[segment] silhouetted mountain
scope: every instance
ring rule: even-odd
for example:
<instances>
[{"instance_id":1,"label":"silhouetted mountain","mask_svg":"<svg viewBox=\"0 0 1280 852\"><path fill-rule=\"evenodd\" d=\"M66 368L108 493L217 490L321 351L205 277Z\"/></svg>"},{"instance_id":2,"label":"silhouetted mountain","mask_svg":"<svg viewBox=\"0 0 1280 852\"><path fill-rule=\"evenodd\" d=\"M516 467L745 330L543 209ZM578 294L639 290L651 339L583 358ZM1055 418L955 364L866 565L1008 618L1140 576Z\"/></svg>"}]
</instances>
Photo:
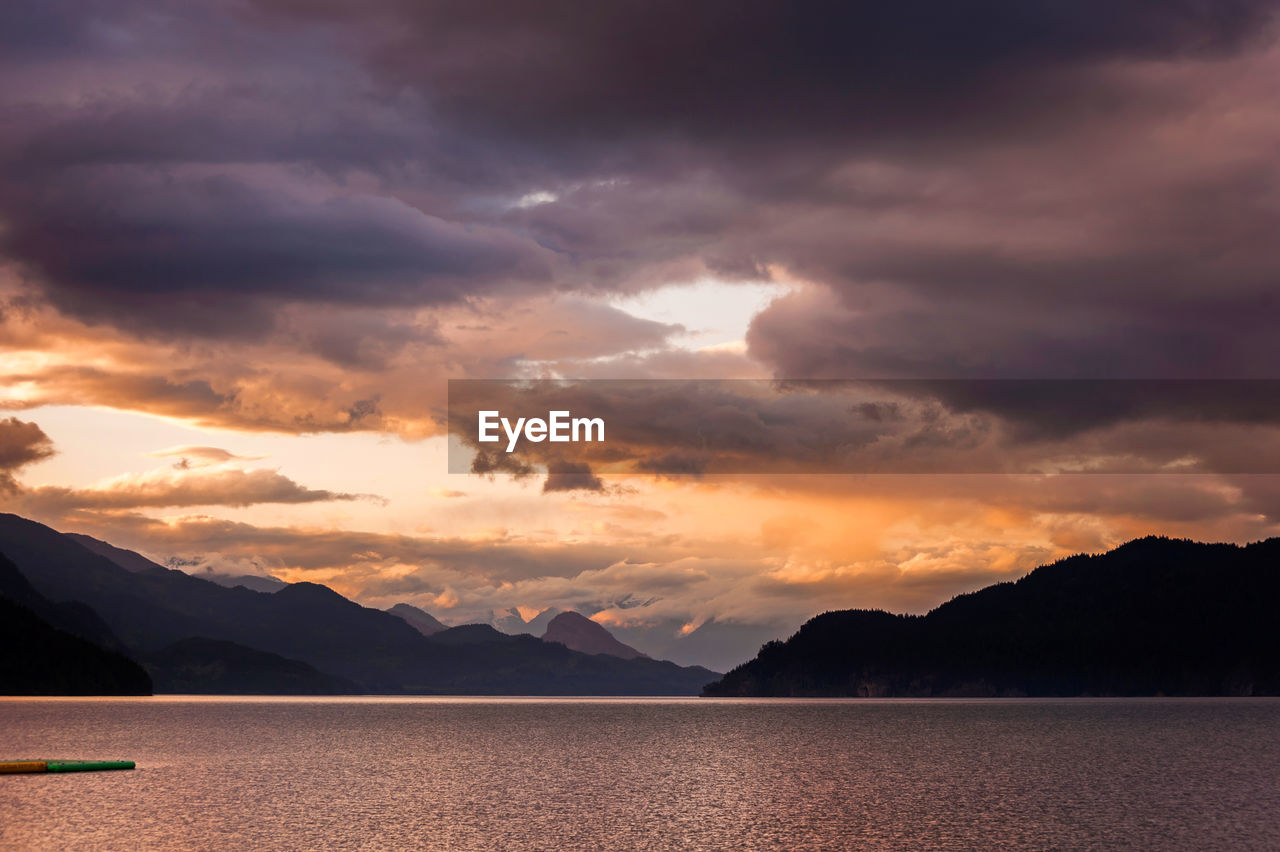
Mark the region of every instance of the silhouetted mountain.
<instances>
[{"instance_id":1,"label":"silhouetted mountain","mask_svg":"<svg viewBox=\"0 0 1280 852\"><path fill-rule=\"evenodd\" d=\"M431 636L449 628L424 610L406 603L398 603L385 611L400 618L413 627L424 636Z\"/></svg>"},{"instance_id":2,"label":"silhouetted mountain","mask_svg":"<svg viewBox=\"0 0 1280 852\"><path fill-rule=\"evenodd\" d=\"M157 565L132 572L52 529L14 515L0 514L0 545L34 587L48 599L87 601L129 648L146 658L175 642L195 636L231 642L306 663L321 672L354 681L365 691L394 693L573 694L694 694L713 674L704 669L683 669L669 663L591 657L531 638L535 645L481 642L457 646L433 641L393 614L355 604L327 587L311 583L293 583L271 595L239 587L227 588Z\"/></svg>"},{"instance_id":3,"label":"silhouetted mountain","mask_svg":"<svg viewBox=\"0 0 1280 852\"><path fill-rule=\"evenodd\" d=\"M76 599L89 602L128 647L144 657L171 643L194 636L225 640L306 662L327 673L353 679L373 691L398 691L400 670L420 657L422 637L400 619L377 610L362 607L324 587L307 583L290 585L276 594L265 594L242 588L225 588L162 566L131 572L51 529L13 515L0 515L0 545L36 589L50 599Z\"/></svg>"},{"instance_id":4,"label":"silhouetted mountain","mask_svg":"<svg viewBox=\"0 0 1280 852\"><path fill-rule=\"evenodd\" d=\"M94 553L109 559L121 567L132 572L155 569L161 567L135 551L117 547L109 543L84 534L74 533L63 533L63 535Z\"/></svg>"},{"instance_id":5,"label":"silhouetted mountain","mask_svg":"<svg viewBox=\"0 0 1280 852\"><path fill-rule=\"evenodd\" d=\"M430 637L432 642L439 645L466 645L498 642L503 643L512 641L515 637L501 632L489 624L465 624L439 631Z\"/></svg>"},{"instance_id":6,"label":"silhouetted mountain","mask_svg":"<svg viewBox=\"0 0 1280 852\"><path fill-rule=\"evenodd\" d=\"M102 648L85 638L79 630L85 623L97 630L106 629L90 608L82 604L54 604L36 592L8 559L0 555L0 645L5 649L0 658L0 695L151 695L151 680L137 663L120 653ZM50 619L75 624L74 633L50 624Z\"/></svg>"},{"instance_id":7,"label":"silhouetted mountain","mask_svg":"<svg viewBox=\"0 0 1280 852\"><path fill-rule=\"evenodd\" d=\"M269 594L275 593L289 585L284 581L271 576L253 575L244 574L234 575L203 571L191 576L229 588L242 587L254 591Z\"/></svg>"},{"instance_id":8,"label":"silhouetted mountain","mask_svg":"<svg viewBox=\"0 0 1280 852\"><path fill-rule=\"evenodd\" d=\"M558 642L573 650L589 654L607 654L624 659L634 659L648 656L614 638L605 627L576 612L566 611L554 617L550 622L542 639L547 642Z\"/></svg>"},{"instance_id":9,"label":"silhouetted mountain","mask_svg":"<svg viewBox=\"0 0 1280 852\"><path fill-rule=\"evenodd\" d=\"M957 597L922 617L856 610L825 613L809 621L788 641L767 643L755 659L736 668L703 691L710 696L1263 695L1280 695L1280 632L1275 627L1276 603L1280 594L1280 538L1243 547L1146 537L1099 556L1076 556L1037 569L1021 579Z\"/></svg>"},{"instance_id":10,"label":"silhouetted mountain","mask_svg":"<svg viewBox=\"0 0 1280 852\"><path fill-rule=\"evenodd\" d=\"M0 553L0 596L26 608L53 627L84 639L101 648L128 656L130 651L116 636L99 615L88 605L79 601L62 601L55 603L47 599L36 590L8 558Z\"/></svg>"},{"instance_id":11,"label":"silhouetted mountain","mask_svg":"<svg viewBox=\"0 0 1280 852\"><path fill-rule=\"evenodd\" d=\"M63 533L63 535L94 553L104 557L131 572L169 570L134 551L118 547L104 541L80 533ZM220 573L207 570L191 576L227 587L243 586L254 591L273 593L289 584L272 576L252 575L236 575Z\"/></svg>"},{"instance_id":12,"label":"silhouetted mountain","mask_svg":"<svg viewBox=\"0 0 1280 852\"><path fill-rule=\"evenodd\" d=\"M273 694L306 695L350 694L362 692L354 682L324 674L303 662L260 651L230 642L194 637L171 644L152 655L146 662L157 693L196 694Z\"/></svg>"}]
</instances>

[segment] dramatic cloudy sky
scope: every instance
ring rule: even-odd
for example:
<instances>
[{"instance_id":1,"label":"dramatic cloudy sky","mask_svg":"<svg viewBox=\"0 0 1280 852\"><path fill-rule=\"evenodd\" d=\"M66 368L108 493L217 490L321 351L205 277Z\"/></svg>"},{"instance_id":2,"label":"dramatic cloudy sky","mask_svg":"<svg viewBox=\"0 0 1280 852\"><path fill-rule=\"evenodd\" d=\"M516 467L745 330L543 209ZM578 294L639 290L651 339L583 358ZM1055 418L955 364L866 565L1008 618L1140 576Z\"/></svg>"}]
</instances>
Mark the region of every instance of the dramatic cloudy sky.
<instances>
[{"instance_id":1,"label":"dramatic cloudy sky","mask_svg":"<svg viewBox=\"0 0 1280 852\"><path fill-rule=\"evenodd\" d=\"M452 623L553 606L578 608L656 650L711 623L741 651L823 609L872 605L912 611L1071 552L1096 551L1148 532L1242 542L1280 533L1277 407L1266 383L1215 390L1218 380L1280 379L1280 44L1271 2L1188 0L1133 3L905 0L837 3L323 0L7 0L0 9L0 396L0 487L10 510L187 566L320 581L373 606L412 601ZM931 474L691 475L674 425L647 421L642 399L624 407L640 474L599 476L592 463L530 458L532 477L449 475L444 417L448 378L1029 379L1034 390L1011 396L944 381L857 404L821 389L768 402L688 399L681 418L738 435L743 456L816 460L832 423L862 430L877 448L928 445ZM1119 399L1091 384L1034 385L1048 379L1199 379L1181 399ZM774 429L743 437L726 411ZM1123 473L1057 474L1074 466ZM895 445L875 429L894 421Z\"/></svg>"}]
</instances>

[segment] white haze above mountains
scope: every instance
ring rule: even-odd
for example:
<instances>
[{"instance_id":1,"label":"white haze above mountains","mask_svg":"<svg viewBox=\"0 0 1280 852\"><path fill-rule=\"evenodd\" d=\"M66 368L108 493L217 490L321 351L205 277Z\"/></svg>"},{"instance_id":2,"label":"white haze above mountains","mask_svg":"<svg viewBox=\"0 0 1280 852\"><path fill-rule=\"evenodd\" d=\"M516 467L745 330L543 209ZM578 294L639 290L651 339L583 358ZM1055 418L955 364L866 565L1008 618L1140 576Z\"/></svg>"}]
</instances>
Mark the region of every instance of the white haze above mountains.
<instances>
[{"instance_id":1,"label":"white haze above mountains","mask_svg":"<svg viewBox=\"0 0 1280 852\"><path fill-rule=\"evenodd\" d=\"M718 671L726 671L753 656L762 644L773 639L784 638L798 629L799 624L775 625L722 622L711 619L692 629L675 619L657 619L650 623L602 625L618 640L656 659L670 660L680 665L700 665ZM493 613L489 623L500 631L513 635L524 633L540 636L546 631L546 625L561 611L550 607L527 620L514 608L504 613ZM596 613L586 612L588 617Z\"/></svg>"}]
</instances>

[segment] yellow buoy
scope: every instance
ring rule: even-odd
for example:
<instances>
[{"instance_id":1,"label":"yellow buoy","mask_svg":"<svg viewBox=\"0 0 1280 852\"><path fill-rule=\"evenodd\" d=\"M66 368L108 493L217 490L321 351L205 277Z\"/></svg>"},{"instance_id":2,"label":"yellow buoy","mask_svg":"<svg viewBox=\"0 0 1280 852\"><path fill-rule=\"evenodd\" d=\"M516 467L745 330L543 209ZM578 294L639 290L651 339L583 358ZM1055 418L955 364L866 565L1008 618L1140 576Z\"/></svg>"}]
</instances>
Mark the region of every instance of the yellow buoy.
<instances>
[{"instance_id":1,"label":"yellow buoy","mask_svg":"<svg viewBox=\"0 0 1280 852\"><path fill-rule=\"evenodd\" d=\"M44 761L23 760L21 761L10 761L0 762L0 774L34 773L47 771L47 763Z\"/></svg>"}]
</instances>

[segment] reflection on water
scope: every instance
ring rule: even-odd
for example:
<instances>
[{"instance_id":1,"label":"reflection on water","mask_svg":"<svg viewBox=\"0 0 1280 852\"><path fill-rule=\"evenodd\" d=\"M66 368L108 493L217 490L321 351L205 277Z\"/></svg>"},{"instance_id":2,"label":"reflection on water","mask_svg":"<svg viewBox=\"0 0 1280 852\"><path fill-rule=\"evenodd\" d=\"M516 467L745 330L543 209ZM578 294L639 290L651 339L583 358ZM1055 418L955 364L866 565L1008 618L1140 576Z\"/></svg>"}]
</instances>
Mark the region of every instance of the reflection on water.
<instances>
[{"instance_id":1,"label":"reflection on water","mask_svg":"<svg viewBox=\"0 0 1280 852\"><path fill-rule=\"evenodd\" d=\"M0 699L0 757L132 758L140 767L132 772L0 777L0 846L6 848L201 849L261 848L472 849L718 849L1058 847L1123 846L1197 848L1280 848L1280 700L780 701L372 698L334 699L169 698L145 699Z\"/></svg>"}]
</instances>

